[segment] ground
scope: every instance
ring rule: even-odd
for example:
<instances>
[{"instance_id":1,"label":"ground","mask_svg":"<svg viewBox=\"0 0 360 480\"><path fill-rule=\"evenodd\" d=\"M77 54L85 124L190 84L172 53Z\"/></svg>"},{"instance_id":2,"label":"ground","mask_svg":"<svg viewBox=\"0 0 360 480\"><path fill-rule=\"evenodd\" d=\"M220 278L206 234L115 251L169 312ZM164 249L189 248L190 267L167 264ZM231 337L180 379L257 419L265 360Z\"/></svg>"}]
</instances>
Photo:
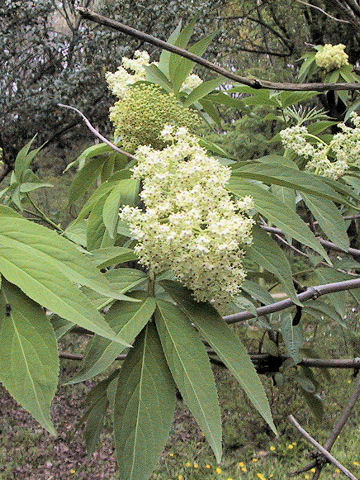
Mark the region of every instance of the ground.
<instances>
[{"instance_id":1,"label":"ground","mask_svg":"<svg viewBox=\"0 0 360 480\"><path fill-rule=\"evenodd\" d=\"M169 440L161 460L153 475L153 480L265 480L284 480L289 478L288 472L308 463L309 446L287 421L287 415L292 413L315 438L323 442L355 387L354 371L345 370L331 371L331 381L323 382L321 392L326 412L323 423L316 422L305 405L295 382L290 380L281 388L274 386L272 380L263 376L280 436L276 438L271 434L262 420L252 409L240 388L230 375L217 367L215 371L223 413L224 439L224 456L221 464L217 465L203 436L182 402L178 402L176 417ZM101 439L101 448L90 457L86 454L82 438L76 426L83 412L83 400L92 383L88 382L80 385L60 387L53 406L53 416L58 432L58 437L52 437L41 429L24 410L19 407L3 389L0 393L1 428L0 447L0 480L69 480L73 479L100 480L116 480L116 463L110 429L110 415ZM360 432L359 428L360 406L356 409L333 450L334 455L355 474L360 475ZM337 348L331 352L334 356L342 349L344 357L352 356L358 347L357 337L341 328L323 324L316 332L316 342L331 347L336 339ZM69 361L64 361L62 367L62 379L71 375L76 367ZM342 478L341 474L329 465L323 474L324 479ZM302 474L298 478L304 479L311 478L312 474Z\"/></svg>"}]
</instances>

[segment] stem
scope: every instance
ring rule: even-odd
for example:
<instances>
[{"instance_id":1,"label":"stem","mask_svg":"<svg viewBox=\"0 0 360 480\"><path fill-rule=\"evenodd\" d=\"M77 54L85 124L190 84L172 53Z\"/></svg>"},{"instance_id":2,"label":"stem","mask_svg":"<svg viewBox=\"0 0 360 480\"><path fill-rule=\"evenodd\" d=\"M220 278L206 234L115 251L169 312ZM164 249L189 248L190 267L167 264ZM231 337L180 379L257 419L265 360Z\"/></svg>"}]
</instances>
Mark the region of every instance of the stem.
<instances>
[{"instance_id":1,"label":"stem","mask_svg":"<svg viewBox=\"0 0 360 480\"><path fill-rule=\"evenodd\" d=\"M33 207L39 214L42 219L49 225L59 232L63 233L63 229L49 218L36 204L32 199L28 193L27 192L26 196L29 201Z\"/></svg>"},{"instance_id":2,"label":"stem","mask_svg":"<svg viewBox=\"0 0 360 480\"><path fill-rule=\"evenodd\" d=\"M155 274L152 272L149 273L148 291L149 296L155 296Z\"/></svg>"}]
</instances>

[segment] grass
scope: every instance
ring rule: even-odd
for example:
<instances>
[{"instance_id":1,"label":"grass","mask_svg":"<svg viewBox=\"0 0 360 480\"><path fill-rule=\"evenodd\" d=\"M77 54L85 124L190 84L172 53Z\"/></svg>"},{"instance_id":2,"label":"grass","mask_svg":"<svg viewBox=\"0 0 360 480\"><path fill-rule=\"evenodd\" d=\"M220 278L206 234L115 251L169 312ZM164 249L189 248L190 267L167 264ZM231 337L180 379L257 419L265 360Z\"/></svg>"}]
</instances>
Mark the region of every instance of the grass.
<instances>
[{"instance_id":1,"label":"grass","mask_svg":"<svg viewBox=\"0 0 360 480\"><path fill-rule=\"evenodd\" d=\"M269 396L273 413L280 435L276 439L258 415L252 408L239 386L226 371L216 368L215 372L222 407L224 438L224 456L221 464L217 466L205 439L182 402L178 402L176 417L167 446L152 478L158 480L270 480L284 480L289 478L289 471L295 470L308 462L309 445L287 421L286 416L291 412L318 441L324 442L354 387L353 371L331 371L331 382L322 381L321 392L325 407L325 416L322 423L318 423L312 416L294 379L295 372L292 368L287 375L285 384L280 388L273 385L272 379L262 376ZM92 457L87 456L76 425L82 414L84 396L92 384L88 383L60 388L53 408L53 416L59 432L58 438L53 438L42 430L24 411L17 407L5 392L0 395L0 408L2 412L0 446L0 480L16 479L37 480L79 479L94 480L102 479L116 480L116 465L112 443L110 414L101 441L101 448ZM356 475L360 475L360 432L359 428L360 410L359 405L333 448L333 454ZM359 356L359 337L356 331L348 331L344 337L341 329L324 323L317 328L315 346L319 345L332 356ZM323 474L324 479L335 479L343 476L331 466L327 466ZM69 360L63 363L63 378L73 374L75 367ZM297 478L312 478L311 472ZM311 337L313 329L307 333Z\"/></svg>"}]
</instances>

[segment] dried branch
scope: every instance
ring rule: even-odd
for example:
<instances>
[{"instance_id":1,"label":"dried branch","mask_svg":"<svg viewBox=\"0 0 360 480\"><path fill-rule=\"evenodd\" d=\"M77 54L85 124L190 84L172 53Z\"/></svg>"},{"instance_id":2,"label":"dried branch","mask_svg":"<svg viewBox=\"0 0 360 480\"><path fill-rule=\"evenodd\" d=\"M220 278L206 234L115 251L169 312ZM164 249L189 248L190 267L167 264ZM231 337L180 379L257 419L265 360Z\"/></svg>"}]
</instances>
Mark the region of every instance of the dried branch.
<instances>
[{"instance_id":1,"label":"dried branch","mask_svg":"<svg viewBox=\"0 0 360 480\"><path fill-rule=\"evenodd\" d=\"M359 480L355 476L334 457L323 447L312 437L309 434L297 421L294 416L290 415L289 420L307 440L319 451L326 460L330 462L343 472L346 476L352 480Z\"/></svg>"},{"instance_id":2,"label":"dried branch","mask_svg":"<svg viewBox=\"0 0 360 480\"><path fill-rule=\"evenodd\" d=\"M297 91L317 91L321 92L331 90L360 90L360 83L302 83L304 84L288 83L272 82L265 80L240 76L186 50L161 40L153 36L140 31L117 21L98 14L86 8L78 7L77 9L82 17L97 23L114 29L171 52L193 61L219 74L236 82L258 89L262 88L267 89Z\"/></svg>"},{"instance_id":3,"label":"dried branch","mask_svg":"<svg viewBox=\"0 0 360 480\"><path fill-rule=\"evenodd\" d=\"M135 156L123 150L118 147L96 130L85 115L79 110L77 108L59 103L58 106L64 108L72 110L79 114L83 119L88 128L94 135L105 143L112 148L112 149L125 156L132 160L136 160Z\"/></svg>"}]
</instances>

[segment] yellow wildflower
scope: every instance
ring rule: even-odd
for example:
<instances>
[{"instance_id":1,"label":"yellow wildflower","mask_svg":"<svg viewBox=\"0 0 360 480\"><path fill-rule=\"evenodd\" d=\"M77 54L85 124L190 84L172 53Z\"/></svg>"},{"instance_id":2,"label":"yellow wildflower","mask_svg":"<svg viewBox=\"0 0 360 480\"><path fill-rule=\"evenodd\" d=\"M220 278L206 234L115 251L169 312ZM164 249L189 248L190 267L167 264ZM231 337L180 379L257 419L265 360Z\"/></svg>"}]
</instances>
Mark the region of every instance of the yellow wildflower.
<instances>
[{"instance_id":1,"label":"yellow wildflower","mask_svg":"<svg viewBox=\"0 0 360 480\"><path fill-rule=\"evenodd\" d=\"M245 465L245 463L243 462L239 462L238 465L240 467L244 467Z\"/></svg>"},{"instance_id":2,"label":"yellow wildflower","mask_svg":"<svg viewBox=\"0 0 360 480\"><path fill-rule=\"evenodd\" d=\"M295 447L291 444L289 444L288 447L288 449L292 449Z\"/></svg>"},{"instance_id":3,"label":"yellow wildflower","mask_svg":"<svg viewBox=\"0 0 360 480\"><path fill-rule=\"evenodd\" d=\"M358 461L354 461L353 464L355 466L360 466L360 463Z\"/></svg>"},{"instance_id":4,"label":"yellow wildflower","mask_svg":"<svg viewBox=\"0 0 360 480\"><path fill-rule=\"evenodd\" d=\"M241 468L242 472L247 472L247 468L245 467L243 467Z\"/></svg>"},{"instance_id":5,"label":"yellow wildflower","mask_svg":"<svg viewBox=\"0 0 360 480\"><path fill-rule=\"evenodd\" d=\"M170 457L174 457L174 453L172 452L170 452L169 455Z\"/></svg>"},{"instance_id":6,"label":"yellow wildflower","mask_svg":"<svg viewBox=\"0 0 360 480\"><path fill-rule=\"evenodd\" d=\"M253 458L252 461L254 463L258 462L259 459L257 458Z\"/></svg>"},{"instance_id":7,"label":"yellow wildflower","mask_svg":"<svg viewBox=\"0 0 360 480\"><path fill-rule=\"evenodd\" d=\"M191 462L186 462L185 465L186 467L190 467L191 466Z\"/></svg>"},{"instance_id":8,"label":"yellow wildflower","mask_svg":"<svg viewBox=\"0 0 360 480\"><path fill-rule=\"evenodd\" d=\"M341 471L341 470L337 468L335 471L336 473L340 473Z\"/></svg>"},{"instance_id":9,"label":"yellow wildflower","mask_svg":"<svg viewBox=\"0 0 360 480\"><path fill-rule=\"evenodd\" d=\"M310 479L310 475L306 474L305 476L305 480L309 480Z\"/></svg>"},{"instance_id":10,"label":"yellow wildflower","mask_svg":"<svg viewBox=\"0 0 360 480\"><path fill-rule=\"evenodd\" d=\"M206 464L205 467L206 469L210 469L213 467L209 464Z\"/></svg>"},{"instance_id":11,"label":"yellow wildflower","mask_svg":"<svg viewBox=\"0 0 360 480\"><path fill-rule=\"evenodd\" d=\"M217 467L215 471L216 471L217 474L221 474L222 473L222 469L219 467Z\"/></svg>"},{"instance_id":12,"label":"yellow wildflower","mask_svg":"<svg viewBox=\"0 0 360 480\"><path fill-rule=\"evenodd\" d=\"M194 463L193 466L194 469L198 469L199 467L198 463Z\"/></svg>"},{"instance_id":13,"label":"yellow wildflower","mask_svg":"<svg viewBox=\"0 0 360 480\"><path fill-rule=\"evenodd\" d=\"M266 477L261 473L257 473L256 476L261 480L266 480Z\"/></svg>"},{"instance_id":14,"label":"yellow wildflower","mask_svg":"<svg viewBox=\"0 0 360 480\"><path fill-rule=\"evenodd\" d=\"M70 473L73 474L77 473L76 472L76 470L74 469L70 469Z\"/></svg>"},{"instance_id":15,"label":"yellow wildflower","mask_svg":"<svg viewBox=\"0 0 360 480\"><path fill-rule=\"evenodd\" d=\"M347 383L350 384L352 383L352 380L348 380Z\"/></svg>"},{"instance_id":16,"label":"yellow wildflower","mask_svg":"<svg viewBox=\"0 0 360 480\"><path fill-rule=\"evenodd\" d=\"M297 445L297 442L292 442L292 445L295 446Z\"/></svg>"},{"instance_id":17,"label":"yellow wildflower","mask_svg":"<svg viewBox=\"0 0 360 480\"><path fill-rule=\"evenodd\" d=\"M184 476L180 474L178 476L178 480L184 480Z\"/></svg>"},{"instance_id":18,"label":"yellow wildflower","mask_svg":"<svg viewBox=\"0 0 360 480\"><path fill-rule=\"evenodd\" d=\"M310 472L315 473L316 471L315 467L314 469L313 467L310 471Z\"/></svg>"},{"instance_id":19,"label":"yellow wildflower","mask_svg":"<svg viewBox=\"0 0 360 480\"><path fill-rule=\"evenodd\" d=\"M274 446L270 446L270 451L275 451L276 449L276 447Z\"/></svg>"}]
</instances>

